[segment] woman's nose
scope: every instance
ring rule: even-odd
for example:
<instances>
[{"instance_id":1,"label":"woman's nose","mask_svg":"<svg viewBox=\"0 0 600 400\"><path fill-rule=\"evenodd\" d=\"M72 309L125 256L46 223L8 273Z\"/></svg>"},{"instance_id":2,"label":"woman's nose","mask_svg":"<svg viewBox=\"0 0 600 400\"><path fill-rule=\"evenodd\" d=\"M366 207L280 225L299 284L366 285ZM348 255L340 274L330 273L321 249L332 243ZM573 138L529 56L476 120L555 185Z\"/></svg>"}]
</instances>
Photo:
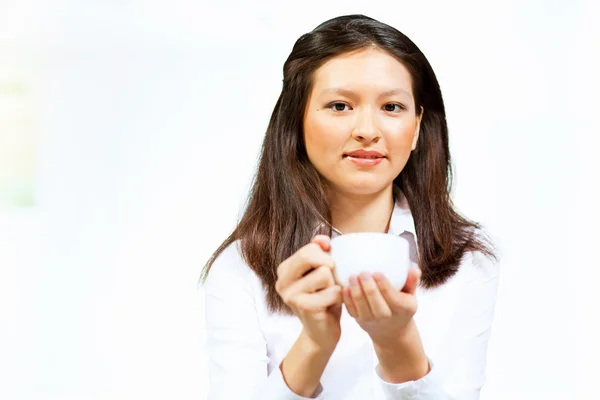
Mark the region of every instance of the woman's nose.
<instances>
[{"instance_id":1,"label":"woman's nose","mask_svg":"<svg viewBox=\"0 0 600 400\"><path fill-rule=\"evenodd\" d=\"M377 126L376 116L373 113L371 109L365 109L357 112L357 118L355 127L351 136L358 141L365 142L363 141L369 142L373 141L376 142L381 136L381 135Z\"/></svg>"}]
</instances>

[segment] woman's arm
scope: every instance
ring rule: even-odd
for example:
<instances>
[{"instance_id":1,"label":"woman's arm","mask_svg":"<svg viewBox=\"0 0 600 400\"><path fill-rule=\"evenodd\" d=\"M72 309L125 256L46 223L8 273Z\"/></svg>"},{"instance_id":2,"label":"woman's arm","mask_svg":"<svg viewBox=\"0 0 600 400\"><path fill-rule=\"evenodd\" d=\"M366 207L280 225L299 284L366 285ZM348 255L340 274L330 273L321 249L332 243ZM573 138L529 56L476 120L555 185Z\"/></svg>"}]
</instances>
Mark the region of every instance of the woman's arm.
<instances>
[{"instance_id":1,"label":"woman's arm","mask_svg":"<svg viewBox=\"0 0 600 400\"><path fill-rule=\"evenodd\" d=\"M374 347L379 363L379 371L382 377L386 382L395 383L402 383L422 378L429 373L430 368L417 327L413 320L409 324L403 334L399 336L397 343L391 343L386 346L381 346L374 343Z\"/></svg>"},{"instance_id":2,"label":"woman's arm","mask_svg":"<svg viewBox=\"0 0 600 400\"><path fill-rule=\"evenodd\" d=\"M298 400L318 398L322 390L320 379L333 350L329 351L320 350L303 331L281 364L268 375L267 368L269 361L266 342L262 334L255 305L256 292L252 282L257 278L240 257L235 243L224 251L214 263L204 286L205 296L207 341L206 345L209 358L209 380L210 384L208 400Z\"/></svg>"},{"instance_id":3,"label":"woman's arm","mask_svg":"<svg viewBox=\"0 0 600 400\"><path fill-rule=\"evenodd\" d=\"M333 351L324 351L311 341L311 340L303 331L282 362L280 367L284 380L289 388L295 393L310 398L316 397L323 390L320 384L320 380Z\"/></svg>"},{"instance_id":4,"label":"woman's arm","mask_svg":"<svg viewBox=\"0 0 600 400\"><path fill-rule=\"evenodd\" d=\"M431 371L421 379L396 384L393 379L387 379L393 372L393 368L388 366L383 370L384 363L388 363L394 358L389 353L380 359L380 363L376 370L387 399L452 400L477 400L485 380L485 366L488 341L490 337L497 291L499 266L479 253L468 255L461 269L464 274L460 282L460 299L456 307L455 312L449 323L449 329L439 333L445 337L441 342L441 350L437 352L436 359L430 361Z\"/></svg>"}]
</instances>

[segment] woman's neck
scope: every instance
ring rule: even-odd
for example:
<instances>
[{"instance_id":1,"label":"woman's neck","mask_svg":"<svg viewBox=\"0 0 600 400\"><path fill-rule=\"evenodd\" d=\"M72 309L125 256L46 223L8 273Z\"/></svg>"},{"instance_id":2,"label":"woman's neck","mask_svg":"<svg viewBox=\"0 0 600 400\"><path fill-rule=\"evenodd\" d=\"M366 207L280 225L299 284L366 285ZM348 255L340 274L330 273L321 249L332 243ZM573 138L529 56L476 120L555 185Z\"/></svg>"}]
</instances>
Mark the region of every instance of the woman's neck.
<instances>
[{"instance_id":1,"label":"woman's neck","mask_svg":"<svg viewBox=\"0 0 600 400\"><path fill-rule=\"evenodd\" d=\"M380 192L369 195L359 196L338 192L332 193L331 214L333 227L345 234L359 232L388 232L392 212L394 207L393 186L391 185Z\"/></svg>"}]
</instances>

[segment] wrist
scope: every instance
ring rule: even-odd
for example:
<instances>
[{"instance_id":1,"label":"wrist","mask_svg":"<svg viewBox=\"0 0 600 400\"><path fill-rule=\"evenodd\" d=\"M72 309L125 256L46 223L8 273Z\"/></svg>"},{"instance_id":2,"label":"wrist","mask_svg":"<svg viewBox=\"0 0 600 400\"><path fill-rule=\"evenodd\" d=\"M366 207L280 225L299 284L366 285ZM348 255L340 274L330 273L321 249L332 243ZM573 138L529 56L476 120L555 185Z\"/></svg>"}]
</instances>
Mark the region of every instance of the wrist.
<instances>
[{"instance_id":1,"label":"wrist","mask_svg":"<svg viewBox=\"0 0 600 400\"><path fill-rule=\"evenodd\" d=\"M299 340L299 344L305 353L313 357L317 357L321 356L329 359L329 358L335 349L337 345L337 341L333 343L320 343L312 339L306 331L302 330L302 331L298 339Z\"/></svg>"},{"instance_id":2,"label":"wrist","mask_svg":"<svg viewBox=\"0 0 600 400\"><path fill-rule=\"evenodd\" d=\"M379 350L383 352L390 351L396 352L407 348L408 347L414 347L415 344L420 343L420 335L415 323L413 319L400 331L396 333L393 337L377 340L373 340L373 343L375 350Z\"/></svg>"},{"instance_id":3,"label":"wrist","mask_svg":"<svg viewBox=\"0 0 600 400\"><path fill-rule=\"evenodd\" d=\"M318 346L303 330L300 335L280 365L280 367L284 381L290 390L299 396L308 397L314 397L320 385L320 379L333 351Z\"/></svg>"},{"instance_id":4,"label":"wrist","mask_svg":"<svg viewBox=\"0 0 600 400\"><path fill-rule=\"evenodd\" d=\"M382 376L385 381L392 383L400 383L420 379L429 373L430 368L416 324L412 320L407 329L392 340L382 343L374 343L374 348L377 355Z\"/></svg>"}]
</instances>

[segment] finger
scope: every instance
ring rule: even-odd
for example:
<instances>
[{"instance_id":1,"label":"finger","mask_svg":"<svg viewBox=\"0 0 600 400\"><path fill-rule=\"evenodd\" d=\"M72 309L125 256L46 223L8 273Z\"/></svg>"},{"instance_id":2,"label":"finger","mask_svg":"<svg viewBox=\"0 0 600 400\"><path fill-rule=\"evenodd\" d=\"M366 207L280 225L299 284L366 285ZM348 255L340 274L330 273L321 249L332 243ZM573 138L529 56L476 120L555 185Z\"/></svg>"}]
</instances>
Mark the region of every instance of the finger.
<instances>
[{"instance_id":1,"label":"finger","mask_svg":"<svg viewBox=\"0 0 600 400\"><path fill-rule=\"evenodd\" d=\"M402 290L403 292L411 294L415 294L417 288L422 274L421 270L417 267L409 269L408 273L407 280L403 289Z\"/></svg>"},{"instance_id":2,"label":"finger","mask_svg":"<svg viewBox=\"0 0 600 400\"><path fill-rule=\"evenodd\" d=\"M392 311L402 306L400 296L400 292L394 288L386 277L381 273L374 273L373 277L379 289L382 296Z\"/></svg>"},{"instance_id":3,"label":"finger","mask_svg":"<svg viewBox=\"0 0 600 400\"><path fill-rule=\"evenodd\" d=\"M384 275L379 273L372 274L373 275L382 295L389 306L393 314L404 311L415 312L416 310L416 300L414 294L406 293L395 289Z\"/></svg>"},{"instance_id":4,"label":"finger","mask_svg":"<svg viewBox=\"0 0 600 400\"><path fill-rule=\"evenodd\" d=\"M372 315L370 307L364 294L360 284L355 276L350 276L349 280L350 282L350 288L351 296L355 306L356 310L357 318L368 320L372 319Z\"/></svg>"},{"instance_id":5,"label":"finger","mask_svg":"<svg viewBox=\"0 0 600 400\"><path fill-rule=\"evenodd\" d=\"M392 316L392 312L375 281L372 277L370 273L364 273L360 275L360 281L362 289L370 309L371 315L375 318L384 318Z\"/></svg>"},{"instance_id":6,"label":"finger","mask_svg":"<svg viewBox=\"0 0 600 400\"><path fill-rule=\"evenodd\" d=\"M340 299L340 303L331 306L326 310L334 316L339 320L341 316L342 308L342 302Z\"/></svg>"},{"instance_id":7,"label":"finger","mask_svg":"<svg viewBox=\"0 0 600 400\"><path fill-rule=\"evenodd\" d=\"M345 287L344 289L343 287L343 302L345 305L349 314L354 318L358 317L357 311L353 301L351 293L351 289L349 287Z\"/></svg>"},{"instance_id":8,"label":"finger","mask_svg":"<svg viewBox=\"0 0 600 400\"><path fill-rule=\"evenodd\" d=\"M315 243L319 245L323 251L329 252L330 248L330 237L326 235L316 235L311 241L311 243Z\"/></svg>"},{"instance_id":9,"label":"finger","mask_svg":"<svg viewBox=\"0 0 600 400\"><path fill-rule=\"evenodd\" d=\"M292 283L308 273L311 270L320 266L325 266L333 268L334 263L330 254L322 250L319 244L313 243L309 243L300 249L278 267L277 272L279 284L277 285L283 288L287 287Z\"/></svg>"},{"instance_id":10,"label":"finger","mask_svg":"<svg viewBox=\"0 0 600 400\"><path fill-rule=\"evenodd\" d=\"M298 310L305 311L317 311L326 309L331 306L340 305L342 301L341 288L339 285L335 285L314 293L305 293L298 296L295 302L295 305Z\"/></svg>"},{"instance_id":11,"label":"finger","mask_svg":"<svg viewBox=\"0 0 600 400\"><path fill-rule=\"evenodd\" d=\"M331 269L325 266L315 269L303 277L292 283L288 289L290 293L313 293L331 286L335 285L335 283Z\"/></svg>"}]
</instances>

